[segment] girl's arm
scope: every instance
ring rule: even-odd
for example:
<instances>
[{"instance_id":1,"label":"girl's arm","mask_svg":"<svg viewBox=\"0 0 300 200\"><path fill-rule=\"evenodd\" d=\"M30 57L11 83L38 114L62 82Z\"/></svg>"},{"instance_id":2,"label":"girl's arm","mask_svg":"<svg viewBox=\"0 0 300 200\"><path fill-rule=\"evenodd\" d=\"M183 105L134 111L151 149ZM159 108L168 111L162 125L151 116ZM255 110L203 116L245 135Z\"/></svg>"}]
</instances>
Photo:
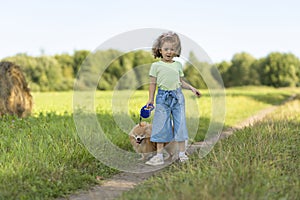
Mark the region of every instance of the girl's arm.
<instances>
[{"instance_id":1,"label":"girl's arm","mask_svg":"<svg viewBox=\"0 0 300 200\"><path fill-rule=\"evenodd\" d=\"M190 90L192 90L193 93L198 97L202 96L201 95L201 93L195 88L189 84L184 81L182 77L180 77L180 81L182 85L182 88Z\"/></svg>"},{"instance_id":2,"label":"girl's arm","mask_svg":"<svg viewBox=\"0 0 300 200\"><path fill-rule=\"evenodd\" d=\"M148 101L146 105L148 106L150 104L154 104L154 99L156 87L156 77L154 77L150 76L150 80L149 91L149 97Z\"/></svg>"}]
</instances>

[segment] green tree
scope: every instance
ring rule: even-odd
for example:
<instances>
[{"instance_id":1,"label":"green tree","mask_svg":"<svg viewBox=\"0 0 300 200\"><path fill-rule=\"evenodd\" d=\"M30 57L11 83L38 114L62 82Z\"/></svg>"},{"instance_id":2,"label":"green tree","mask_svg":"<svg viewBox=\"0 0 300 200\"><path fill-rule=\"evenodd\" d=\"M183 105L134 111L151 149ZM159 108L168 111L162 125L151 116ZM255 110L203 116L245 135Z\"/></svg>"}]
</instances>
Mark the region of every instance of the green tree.
<instances>
[{"instance_id":1,"label":"green tree","mask_svg":"<svg viewBox=\"0 0 300 200\"><path fill-rule=\"evenodd\" d=\"M73 70L75 75L74 76L75 78L77 74L79 70L79 69L83 62L90 53L90 51L84 50L77 50L79 51L75 51L73 57Z\"/></svg>"},{"instance_id":2,"label":"green tree","mask_svg":"<svg viewBox=\"0 0 300 200\"><path fill-rule=\"evenodd\" d=\"M299 60L297 57L290 53L284 53L274 52L269 54L266 58L260 60L260 68L261 66L260 72L261 76L260 76L262 84L277 87L283 87L296 86L299 82L299 76L296 74L299 73L299 69L300 65Z\"/></svg>"},{"instance_id":3,"label":"green tree","mask_svg":"<svg viewBox=\"0 0 300 200\"><path fill-rule=\"evenodd\" d=\"M76 88L87 89L93 89L96 85L99 90L110 90L114 88L117 82L117 78L122 74L122 68L120 64L119 58L122 54L122 52L111 49L106 50L99 50L89 54L83 61L81 65L80 73L77 78L76 84Z\"/></svg>"},{"instance_id":4,"label":"green tree","mask_svg":"<svg viewBox=\"0 0 300 200\"><path fill-rule=\"evenodd\" d=\"M57 61L54 57L46 56L40 56L42 57L37 57L37 65L35 70L39 71L41 75L39 76L38 83L40 86L40 90L43 91L57 91L61 90L62 86L62 72L61 67Z\"/></svg>"},{"instance_id":5,"label":"green tree","mask_svg":"<svg viewBox=\"0 0 300 200\"><path fill-rule=\"evenodd\" d=\"M254 63L256 59L248 53L243 52L241 53L235 54L232 59L231 62L232 63L230 67L227 71L225 76L226 78L225 82L225 86L231 87L232 86L237 86L250 85L257 84L258 76L257 72L255 68L253 68L253 63Z\"/></svg>"},{"instance_id":6,"label":"green tree","mask_svg":"<svg viewBox=\"0 0 300 200\"><path fill-rule=\"evenodd\" d=\"M121 66L121 70L122 68L120 76L118 78L116 90L117 89L121 90L126 89L134 89L136 86L137 79L134 71L132 70L134 66L133 67L135 52L128 52L130 53L126 53L119 57L119 62L122 67Z\"/></svg>"},{"instance_id":7,"label":"green tree","mask_svg":"<svg viewBox=\"0 0 300 200\"><path fill-rule=\"evenodd\" d=\"M189 57L189 62L186 63L184 67L184 73L186 81L192 85L197 88L206 89L208 84L210 84L213 88L218 81L219 82L214 76L215 71L214 71L212 67L213 67L210 63L199 60L193 52L190 52Z\"/></svg>"},{"instance_id":8,"label":"green tree","mask_svg":"<svg viewBox=\"0 0 300 200\"><path fill-rule=\"evenodd\" d=\"M101 57L105 56L107 60L112 60L101 77L98 88L104 90L111 90L116 87L121 90L124 89L146 89L147 85L149 79L148 72L149 74L150 65L154 60L152 55L148 52L143 50L139 50L134 52L124 53L117 51L113 50L109 50L101 53Z\"/></svg>"},{"instance_id":9,"label":"green tree","mask_svg":"<svg viewBox=\"0 0 300 200\"><path fill-rule=\"evenodd\" d=\"M58 55L55 55L54 57L58 62L61 68L62 72L62 81L61 90L69 90L73 89L74 81L74 70L73 65L74 67L74 61L73 56L72 56L68 54L62 54Z\"/></svg>"},{"instance_id":10,"label":"green tree","mask_svg":"<svg viewBox=\"0 0 300 200\"><path fill-rule=\"evenodd\" d=\"M134 70L136 79L135 82L137 88L142 90L143 89L148 89L149 85L149 72L151 65L155 60L151 53L147 51L141 50L134 52L134 57L133 61L132 66Z\"/></svg>"},{"instance_id":11,"label":"green tree","mask_svg":"<svg viewBox=\"0 0 300 200\"><path fill-rule=\"evenodd\" d=\"M207 88L206 84L203 79L200 72L195 66L190 63L187 63L184 67L184 72L183 70L185 77L186 81L192 85L197 88Z\"/></svg>"},{"instance_id":12,"label":"green tree","mask_svg":"<svg viewBox=\"0 0 300 200\"><path fill-rule=\"evenodd\" d=\"M223 61L221 63L217 63L216 66L219 71L219 72L221 75L225 86L227 86L227 85L226 82L227 84L230 80L230 78L231 78L229 73L228 72L228 71L232 64L231 62Z\"/></svg>"}]
</instances>

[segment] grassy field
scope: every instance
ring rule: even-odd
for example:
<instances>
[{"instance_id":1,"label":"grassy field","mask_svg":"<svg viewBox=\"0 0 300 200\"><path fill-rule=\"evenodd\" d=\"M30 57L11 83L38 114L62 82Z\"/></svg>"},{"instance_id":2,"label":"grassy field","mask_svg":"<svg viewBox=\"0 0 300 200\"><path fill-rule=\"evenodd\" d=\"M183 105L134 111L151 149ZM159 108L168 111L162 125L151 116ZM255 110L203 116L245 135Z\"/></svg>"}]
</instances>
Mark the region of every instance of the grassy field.
<instances>
[{"instance_id":1,"label":"grassy field","mask_svg":"<svg viewBox=\"0 0 300 200\"><path fill-rule=\"evenodd\" d=\"M192 156L189 163L180 164L178 163L166 169L158 175L151 178L131 191L124 193L120 199L171 199L188 199L193 200L204 199L208 200L225 199L237 200L248 199L285 199L296 200L300 198L300 161L299 157L300 153L300 95L297 100L281 107L262 121L249 128L245 128L226 139L218 142L208 156L200 160L196 154Z\"/></svg>"},{"instance_id":2,"label":"grassy field","mask_svg":"<svg viewBox=\"0 0 300 200\"><path fill-rule=\"evenodd\" d=\"M72 105L72 92L64 92L60 93L33 93L34 99L34 111L32 116L25 119L19 119L12 116L4 116L0 121L0 132L1 136L0 145L0 199L50 199L71 193L79 189L86 188L99 183L95 176L106 178L118 172L117 170L107 167L93 157L85 148L77 134L73 118ZM231 126L254 114L261 109L278 104L295 92L295 89L281 89L248 87L230 89L226 90L226 110L225 127ZM95 108L98 120L108 136L113 132L115 137L110 137L113 142L125 150L132 151L127 134L117 127L112 114L113 105L112 100L113 92L96 92L95 97ZM199 99L194 98L187 90L186 94L187 106L187 118L200 117L198 130L194 140L199 141L203 139L211 119L211 99L208 91L203 91L203 97ZM148 97L147 91L138 91L132 95L128 101L128 110L122 113L134 122L138 123L139 110L145 103ZM209 168L211 164L202 160L196 162L196 158L187 169L191 170L193 165ZM212 159L222 152L219 146L206 159ZM197 105L198 109L191 108L187 105ZM174 166L167 170L175 170L178 166ZM180 176L186 174L184 170ZM179 172L184 169L178 168ZM229 162L234 162L233 158Z\"/></svg>"}]
</instances>

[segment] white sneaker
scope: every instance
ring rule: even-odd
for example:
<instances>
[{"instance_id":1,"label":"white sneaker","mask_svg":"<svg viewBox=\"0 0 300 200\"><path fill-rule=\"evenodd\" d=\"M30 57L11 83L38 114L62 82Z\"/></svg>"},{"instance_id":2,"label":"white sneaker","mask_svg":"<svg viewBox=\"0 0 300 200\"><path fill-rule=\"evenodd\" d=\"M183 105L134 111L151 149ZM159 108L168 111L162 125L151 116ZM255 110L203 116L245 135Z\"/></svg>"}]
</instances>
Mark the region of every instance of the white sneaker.
<instances>
[{"instance_id":1,"label":"white sneaker","mask_svg":"<svg viewBox=\"0 0 300 200\"><path fill-rule=\"evenodd\" d=\"M156 155L154 156L150 159L150 160L145 163L145 164L155 166L164 164L164 160L163 159L162 160L160 156Z\"/></svg>"},{"instance_id":2,"label":"white sneaker","mask_svg":"<svg viewBox=\"0 0 300 200\"><path fill-rule=\"evenodd\" d=\"M187 155L184 154L184 155L179 156L179 161L181 162L185 162L189 160L187 159L189 159Z\"/></svg>"}]
</instances>

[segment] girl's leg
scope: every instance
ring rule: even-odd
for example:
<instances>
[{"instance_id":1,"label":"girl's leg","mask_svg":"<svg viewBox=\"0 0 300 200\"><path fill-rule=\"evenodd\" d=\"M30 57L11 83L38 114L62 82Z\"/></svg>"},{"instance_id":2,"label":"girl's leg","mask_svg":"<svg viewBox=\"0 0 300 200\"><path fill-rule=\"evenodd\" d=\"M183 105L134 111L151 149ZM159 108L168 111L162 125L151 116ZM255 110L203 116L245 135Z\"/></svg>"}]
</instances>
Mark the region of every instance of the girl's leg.
<instances>
[{"instance_id":1,"label":"girl's leg","mask_svg":"<svg viewBox=\"0 0 300 200\"><path fill-rule=\"evenodd\" d=\"M178 141L179 151L180 152L185 152L186 148L185 145L185 141L180 141L179 143Z\"/></svg>"},{"instance_id":2,"label":"girl's leg","mask_svg":"<svg viewBox=\"0 0 300 200\"><path fill-rule=\"evenodd\" d=\"M166 143L157 143L157 156L161 159L163 160L163 152L164 144Z\"/></svg>"},{"instance_id":3,"label":"girl's leg","mask_svg":"<svg viewBox=\"0 0 300 200\"><path fill-rule=\"evenodd\" d=\"M185 109L185 102L184 97L181 91L182 90L178 90L176 94L177 96L178 101L172 108L172 114L174 125L174 133L175 141L179 142L178 143L179 151L179 159L182 163L183 162L189 159L188 158L185 153L186 150L185 141L188 140L188 132L186 124Z\"/></svg>"},{"instance_id":4,"label":"girl's leg","mask_svg":"<svg viewBox=\"0 0 300 200\"><path fill-rule=\"evenodd\" d=\"M179 151L179 158L180 162L184 162L188 160L188 158L186 154L185 153L186 148L185 143L185 141L180 141L179 143L178 141Z\"/></svg>"},{"instance_id":5,"label":"girl's leg","mask_svg":"<svg viewBox=\"0 0 300 200\"><path fill-rule=\"evenodd\" d=\"M156 166L156 165L160 165L164 164L163 154L162 152L164 147L164 143L157 143L157 155L156 155L150 159L150 160L145 163L146 164Z\"/></svg>"},{"instance_id":6,"label":"girl's leg","mask_svg":"<svg viewBox=\"0 0 300 200\"><path fill-rule=\"evenodd\" d=\"M162 151L164 147L164 143L157 143L157 154L162 154Z\"/></svg>"}]
</instances>

